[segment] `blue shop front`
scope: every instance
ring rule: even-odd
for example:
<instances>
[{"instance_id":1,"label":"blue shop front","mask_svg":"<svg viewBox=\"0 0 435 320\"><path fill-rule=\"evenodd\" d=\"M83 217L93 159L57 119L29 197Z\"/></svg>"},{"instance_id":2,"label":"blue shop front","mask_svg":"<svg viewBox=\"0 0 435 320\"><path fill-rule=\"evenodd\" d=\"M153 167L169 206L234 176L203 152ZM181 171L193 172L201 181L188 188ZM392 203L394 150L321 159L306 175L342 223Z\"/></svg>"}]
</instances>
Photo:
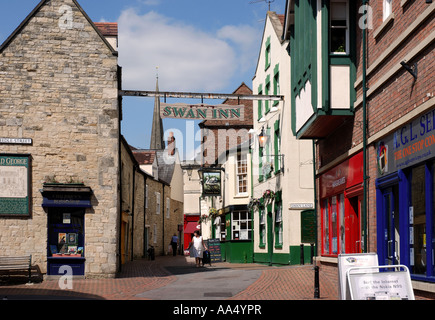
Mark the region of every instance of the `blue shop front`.
<instances>
[{"instance_id":1,"label":"blue shop front","mask_svg":"<svg viewBox=\"0 0 435 320\"><path fill-rule=\"evenodd\" d=\"M85 272L85 210L92 207L91 202L91 197L92 193L90 188L80 184L45 184L42 191L43 199L42 205L47 213L48 218L47 260L47 275L55 276L65 274L68 270L75 276L84 276Z\"/></svg>"},{"instance_id":2,"label":"blue shop front","mask_svg":"<svg viewBox=\"0 0 435 320\"><path fill-rule=\"evenodd\" d=\"M412 279L429 282L435 282L435 141L435 109L412 120L384 139L378 142L376 147L377 157L376 201L377 213L377 249L380 264L402 264L408 266Z\"/></svg>"}]
</instances>

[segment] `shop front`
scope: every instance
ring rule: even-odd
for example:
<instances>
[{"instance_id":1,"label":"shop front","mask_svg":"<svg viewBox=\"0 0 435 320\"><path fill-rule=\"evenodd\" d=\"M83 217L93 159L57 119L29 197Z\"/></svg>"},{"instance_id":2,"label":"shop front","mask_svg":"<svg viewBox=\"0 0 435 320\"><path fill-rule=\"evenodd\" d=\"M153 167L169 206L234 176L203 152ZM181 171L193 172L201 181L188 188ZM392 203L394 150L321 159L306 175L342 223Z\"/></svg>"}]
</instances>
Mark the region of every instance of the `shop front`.
<instances>
[{"instance_id":1,"label":"shop front","mask_svg":"<svg viewBox=\"0 0 435 320\"><path fill-rule=\"evenodd\" d=\"M361 205L363 193L363 158L362 153L358 153L320 176L320 190L319 190L321 214L321 255L326 256L335 257L339 254L361 252L362 245L361 236Z\"/></svg>"},{"instance_id":2,"label":"shop front","mask_svg":"<svg viewBox=\"0 0 435 320\"><path fill-rule=\"evenodd\" d=\"M383 139L377 143L377 166L378 174L376 182L377 230L377 246L379 262L385 264L403 264L409 267L412 280L420 280L435 282L435 209L435 110L424 114L403 126L391 135Z\"/></svg>"},{"instance_id":3,"label":"shop front","mask_svg":"<svg viewBox=\"0 0 435 320\"><path fill-rule=\"evenodd\" d=\"M48 227L47 238L47 275L52 276L62 275L69 269L74 276L85 276L85 210L92 207L91 202L91 189L83 185L65 184L45 184L42 191L43 199L42 205L47 213Z\"/></svg>"}]
</instances>

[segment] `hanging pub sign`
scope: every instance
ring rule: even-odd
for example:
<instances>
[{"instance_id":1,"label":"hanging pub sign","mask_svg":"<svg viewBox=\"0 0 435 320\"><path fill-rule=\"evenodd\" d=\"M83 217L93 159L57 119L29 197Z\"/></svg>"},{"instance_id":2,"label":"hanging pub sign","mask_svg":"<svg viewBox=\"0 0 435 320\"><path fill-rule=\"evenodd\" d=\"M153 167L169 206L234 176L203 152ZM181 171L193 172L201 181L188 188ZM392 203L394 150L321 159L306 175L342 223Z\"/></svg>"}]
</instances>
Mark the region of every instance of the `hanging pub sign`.
<instances>
[{"instance_id":1,"label":"hanging pub sign","mask_svg":"<svg viewBox=\"0 0 435 320\"><path fill-rule=\"evenodd\" d=\"M377 161L378 177L395 172L431 158L435 155L435 109L424 114L403 126L390 135L378 142L376 152Z\"/></svg>"},{"instance_id":2,"label":"hanging pub sign","mask_svg":"<svg viewBox=\"0 0 435 320\"><path fill-rule=\"evenodd\" d=\"M203 171L202 185L203 187L203 195L206 196L220 196L221 194L221 171Z\"/></svg>"},{"instance_id":3,"label":"hanging pub sign","mask_svg":"<svg viewBox=\"0 0 435 320\"><path fill-rule=\"evenodd\" d=\"M237 120L244 121L244 105L223 105L225 104L216 105L194 104L196 105L181 103L171 104L161 103L160 114L161 118L191 119L194 120Z\"/></svg>"},{"instance_id":4,"label":"hanging pub sign","mask_svg":"<svg viewBox=\"0 0 435 320\"><path fill-rule=\"evenodd\" d=\"M30 216L30 181L31 173L30 156L16 155L0 155L0 216Z\"/></svg>"}]
</instances>

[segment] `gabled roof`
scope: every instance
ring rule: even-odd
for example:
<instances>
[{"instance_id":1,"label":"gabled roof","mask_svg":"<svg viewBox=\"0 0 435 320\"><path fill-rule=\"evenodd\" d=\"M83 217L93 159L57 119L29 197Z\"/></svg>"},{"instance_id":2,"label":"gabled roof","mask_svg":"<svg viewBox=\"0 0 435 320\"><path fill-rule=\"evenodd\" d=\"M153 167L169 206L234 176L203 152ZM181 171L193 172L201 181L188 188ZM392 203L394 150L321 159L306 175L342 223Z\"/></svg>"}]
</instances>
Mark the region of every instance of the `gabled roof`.
<instances>
[{"instance_id":1,"label":"gabled roof","mask_svg":"<svg viewBox=\"0 0 435 320\"><path fill-rule=\"evenodd\" d=\"M99 23L94 23L95 25L100 31L103 36L118 36L118 23L104 22L97 22Z\"/></svg>"},{"instance_id":2,"label":"gabled roof","mask_svg":"<svg viewBox=\"0 0 435 320\"><path fill-rule=\"evenodd\" d=\"M262 49L264 44L265 38L265 34L267 22L268 19L270 19L272 25L276 35L280 42L282 43L286 41L286 39L284 39L284 33L285 15L280 14L276 14L276 12L270 11L268 11L263 30L263 34L261 42L259 54L257 59L257 63L256 70L254 75L254 79L257 73L259 60L262 53Z\"/></svg>"},{"instance_id":3,"label":"gabled roof","mask_svg":"<svg viewBox=\"0 0 435 320\"><path fill-rule=\"evenodd\" d=\"M13 32L3 43L0 47L0 53L2 53L4 49L8 47L8 46L23 29L29 22L40 10L47 2L52 0L41 0L39 3L29 14ZM119 54L112 47L109 42L108 42L92 20L90 18L82 8L76 0L72 0L72 1L94 29L96 33L100 36L101 40L106 44L111 51L113 55L117 56Z\"/></svg>"},{"instance_id":4,"label":"gabled roof","mask_svg":"<svg viewBox=\"0 0 435 320\"><path fill-rule=\"evenodd\" d=\"M148 165L153 163L154 162L156 153L155 150L134 150L132 149L133 154L136 160L139 164L140 165Z\"/></svg>"}]
</instances>

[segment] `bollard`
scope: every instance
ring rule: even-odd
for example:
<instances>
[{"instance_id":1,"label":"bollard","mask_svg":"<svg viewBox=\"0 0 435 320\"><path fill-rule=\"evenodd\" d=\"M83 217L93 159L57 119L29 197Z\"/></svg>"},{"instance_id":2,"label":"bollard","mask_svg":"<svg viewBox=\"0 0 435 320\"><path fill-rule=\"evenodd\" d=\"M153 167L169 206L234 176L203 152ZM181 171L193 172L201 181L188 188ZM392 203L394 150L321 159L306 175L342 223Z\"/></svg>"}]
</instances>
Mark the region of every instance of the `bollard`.
<instances>
[{"instance_id":1,"label":"bollard","mask_svg":"<svg viewBox=\"0 0 435 320\"><path fill-rule=\"evenodd\" d=\"M304 265L304 246L302 243L300 246L300 264L303 265Z\"/></svg>"},{"instance_id":2,"label":"bollard","mask_svg":"<svg viewBox=\"0 0 435 320\"><path fill-rule=\"evenodd\" d=\"M319 267L317 266L314 267L315 275L314 292L314 298L320 298L320 293L319 276Z\"/></svg>"}]
</instances>

